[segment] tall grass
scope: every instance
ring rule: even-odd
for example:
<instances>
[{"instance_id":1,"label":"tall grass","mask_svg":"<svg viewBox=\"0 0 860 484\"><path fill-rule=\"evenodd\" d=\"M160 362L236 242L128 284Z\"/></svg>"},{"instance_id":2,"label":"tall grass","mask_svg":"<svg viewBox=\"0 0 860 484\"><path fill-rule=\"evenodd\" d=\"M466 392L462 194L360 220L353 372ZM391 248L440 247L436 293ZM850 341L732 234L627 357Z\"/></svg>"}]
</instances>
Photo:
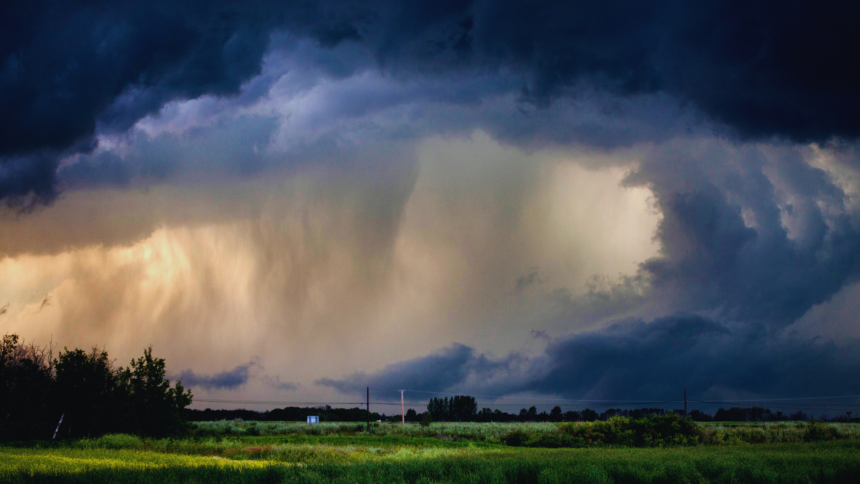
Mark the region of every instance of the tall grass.
<instances>
[{"instance_id":1,"label":"tall grass","mask_svg":"<svg viewBox=\"0 0 860 484\"><path fill-rule=\"evenodd\" d=\"M530 432L548 432L556 430L556 423L494 423L456 422L434 423L426 427L415 424L372 423L368 433L365 423L355 422L331 422L309 425L303 422L248 422L240 420L222 421L192 423L196 435L201 436L239 435L248 436L293 435L309 435L316 436L349 435L393 436L455 438L498 442L501 437L516 429L523 429Z\"/></svg>"},{"instance_id":2,"label":"tall grass","mask_svg":"<svg viewBox=\"0 0 860 484\"><path fill-rule=\"evenodd\" d=\"M534 483L547 484L567 482L614 483L684 483L697 482L720 483L856 483L860 474L860 450L856 442L829 442L816 444L770 444L757 446L704 447L663 449L513 449L503 452L379 461L360 461L349 465L333 462L295 466L264 461L235 462L209 458L158 454L153 452L124 450L42 449L0 449L0 481L12 483L54 482L59 483L175 483L184 482L252 483L275 482L298 483L424 483L437 482L460 483Z\"/></svg>"},{"instance_id":3,"label":"tall grass","mask_svg":"<svg viewBox=\"0 0 860 484\"><path fill-rule=\"evenodd\" d=\"M380 424L372 428L370 435L355 424L326 424L310 427L314 432L295 431L280 435L248 435L245 422L228 422L223 428L243 431L228 431L218 435L180 439L144 439L127 435L107 435L100 438L23 444L21 448L0 447L0 482L122 483L258 483L279 482L312 483L439 482L462 483L554 483L558 482L633 483L729 482L788 483L860 482L860 439L856 439L858 426L849 424L771 425L736 427L713 425L699 426L701 446L655 448L569 448L557 449L512 447L493 442L512 432L520 432L538 440L565 432L586 435L607 432L607 423L566 424L568 428L551 424L435 424L428 428ZM810 428L814 436L844 440L810 443ZM285 428L308 429L305 425L285 424Z\"/></svg>"},{"instance_id":4,"label":"tall grass","mask_svg":"<svg viewBox=\"0 0 860 484\"><path fill-rule=\"evenodd\" d=\"M325 423L311 425L301 422L248 422L233 420L234 421L194 422L195 434L199 437L281 436L341 436L435 438L448 441L469 440L491 443L502 443L505 437L519 431L537 442L541 436L551 436L560 432L560 427L568 424L538 423L434 423L427 427L411 424L373 423L368 434L365 423ZM720 445L743 443L797 443L807 441L809 423L793 422L729 424L710 423L697 425L702 433L697 443ZM819 423L828 431L829 439L842 440L860 440L860 424L848 423ZM586 422L579 424L586 429L592 426L601 426L603 422Z\"/></svg>"}]
</instances>

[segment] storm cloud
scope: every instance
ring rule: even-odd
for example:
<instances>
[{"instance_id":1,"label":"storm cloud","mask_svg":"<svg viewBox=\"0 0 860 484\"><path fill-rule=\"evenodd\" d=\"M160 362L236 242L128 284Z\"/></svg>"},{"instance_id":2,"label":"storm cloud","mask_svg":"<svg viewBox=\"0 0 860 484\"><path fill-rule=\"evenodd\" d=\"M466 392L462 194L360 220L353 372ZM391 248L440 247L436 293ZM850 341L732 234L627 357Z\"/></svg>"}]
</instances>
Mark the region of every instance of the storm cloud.
<instances>
[{"instance_id":1,"label":"storm cloud","mask_svg":"<svg viewBox=\"0 0 860 484\"><path fill-rule=\"evenodd\" d=\"M621 0L596 4L584 2L413 2L408 5L379 1L357 7L339 2L246 2L149 2L145 6L123 2L93 4L44 1L2 6L3 34L0 38L0 157L7 168L0 198L15 207L30 192L36 203L50 202L56 195L56 179L50 164L73 153L90 153L98 144L97 136L125 132L142 118L156 113L170 101L238 95L243 84L262 72L262 62L275 32L310 39L326 50L347 42L361 44L372 52L372 64L359 67L389 73L400 79L427 79L457 73L500 75L507 72L522 80L508 88L526 102L541 106L596 90L617 97L663 94L694 109L744 140L778 136L801 142L857 137L860 125L852 114L860 105L858 72L847 60L857 57L860 40L852 22L858 7L840 2L760 2L753 6L736 2L699 2L694 5L674 0L647 3ZM580 132L580 141L601 143L599 133ZM107 175L123 177L114 164L101 164ZM358 71L328 71L337 77ZM22 163L35 164L35 168L14 168Z\"/></svg>"},{"instance_id":2,"label":"storm cloud","mask_svg":"<svg viewBox=\"0 0 860 484\"><path fill-rule=\"evenodd\" d=\"M661 244L661 255L642 263L641 270L657 294L664 289L672 292L681 306L691 310L719 310L723 316L734 320L767 323L777 328L793 323L813 306L827 300L845 285L854 282L860 274L860 235L856 210L846 204L850 197L830 174L809 164L802 150L786 147L764 147L749 146L730 148L706 141L693 147L655 152L626 180L630 184L646 184L654 192L656 204L664 217L655 235Z\"/></svg>"},{"instance_id":3,"label":"storm cloud","mask_svg":"<svg viewBox=\"0 0 860 484\"><path fill-rule=\"evenodd\" d=\"M720 322L693 314L675 314L648 321L637 320L617 322L601 330L570 335L551 340L540 354L511 353L498 360L464 345L456 345L427 356L390 365L375 373L354 375L341 379L326 379L316 382L346 393L359 391L366 386L382 390L401 388L429 392L458 392L483 395L556 395L574 399L645 400L677 399L680 389L686 388L698 398L728 398L744 395L770 396L847 394L860 392L860 386L852 376L860 369L857 341L841 348L830 342L770 338L763 326Z\"/></svg>"},{"instance_id":4,"label":"storm cloud","mask_svg":"<svg viewBox=\"0 0 860 484\"><path fill-rule=\"evenodd\" d=\"M373 374L356 373L341 380L327 379L320 379L314 382L319 385L331 387L345 393L359 392L368 385L378 389L397 389L408 388L432 391L442 391L467 378L471 372L482 372L487 362L485 358L476 356L474 349L460 344L455 344L429 355L388 366L382 370Z\"/></svg>"},{"instance_id":5,"label":"storm cloud","mask_svg":"<svg viewBox=\"0 0 860 484\"><path fill-rule=\"evenodd\" d=\"M97 144L95 134L124 132L146 115L157 112L164 104L177 99L193 99L203 95L229 96L238 94L241 84L259 72L271 30L276 27L290 27L298 31L314 30L314 7L283 3L247 8L228 2L158 2L141 5L125 2L87 4L46 0L0 6L3 34L0 38L0 158L4 165L37 153L52 158L55 170L60 157L75 153L92 151ZM0 199L13 200L23 191L29 190L49 200L41 186L51 180L34 180L22 175L17 178L21 186L0 191ZM335 44L339 37L326 33L327 44Z\"/></svg>"},{"instance_id":6,"label":"storm cloud","mask_svg":"<svg viewBox=\"0 0 860 484\"><path fill-rule=\"evenodd\" d=\"M166 345L181 366L183 381L206 391L248 389L251 354L278 361L280 376L258 379L259 392L315 388L331 394L373 388L647 398L687 388L704 395L852 392L859 331L851 309L860 274L859 72L850 61L860 55L859 7L841 2L610 1L606 2L394 1L226 2L73 3L45 0L0 5L0 203L13 209L0 212L0 289L11 296L3 327L71 341L94 337L126 349L145 339ZM842 301L838 340L798 335L798 322L827 312L833 300ZM53 305L36 309L46 293Z\"/></svg>"}]
</instances>

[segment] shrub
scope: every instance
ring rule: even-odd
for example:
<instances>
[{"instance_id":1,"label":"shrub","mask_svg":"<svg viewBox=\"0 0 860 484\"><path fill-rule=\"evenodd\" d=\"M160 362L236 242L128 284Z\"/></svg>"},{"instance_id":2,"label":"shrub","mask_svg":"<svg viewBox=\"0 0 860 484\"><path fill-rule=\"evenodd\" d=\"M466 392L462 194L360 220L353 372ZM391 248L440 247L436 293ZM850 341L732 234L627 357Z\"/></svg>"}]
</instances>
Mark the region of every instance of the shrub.
<instances>
[{"instance_id":1,"label":"shrub","mask_svg":"<svg viewBox=\"0 0 860 484\"><path fill-rule=\"evenodd\" d=\"M838 432L834 427L826 425L816 419L812 419L806 426L803 435L804 441L808 442L829 440L833 440L838 436Z\"/></svg>"},{"instance_id":2,"label":"shrub","mask_svg":"<svg viewBox=\"0 0 860 484\"><path fill-rule=\"evenodd\" d=\"M564 423L558 425L558 432L538 433L528 434L519 428L503 436L500 440L507 445L514 446L541 447L594 447L607 446L630 447L646 447L694 445L699 442L701 431L692 420L670 414L663 416L653 416L648 418L632 420L626 417L614 417L606 421L598 421L586 423Z\"/></svg>"},{"instance_id":3,"label":"shrub","mask_svg":"<svg viewBox=\"0 0 860 484\"><path fill-rule=\"evenodd\" d=\"M522 429L516 429L511 432L501 437L500 439L505 445L512 446L523 446L528 440L528 435Z\"/></svg>"}]
</instances>

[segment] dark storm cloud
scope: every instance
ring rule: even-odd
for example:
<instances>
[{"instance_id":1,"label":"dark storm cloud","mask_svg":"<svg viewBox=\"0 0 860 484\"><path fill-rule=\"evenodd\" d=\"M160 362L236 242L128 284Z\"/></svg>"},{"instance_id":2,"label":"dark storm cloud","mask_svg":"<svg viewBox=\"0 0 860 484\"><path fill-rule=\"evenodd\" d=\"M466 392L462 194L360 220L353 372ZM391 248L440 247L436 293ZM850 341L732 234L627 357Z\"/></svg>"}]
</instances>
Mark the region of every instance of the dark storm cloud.
<instances>
[{"instance_id":1,"label":"dark storm cloud","mask_svg":"<svg viewBox=\"0 0 860 484\"><path fill-rule=\"evenodd\" d=\"M52 156L43 154L34 154L23 156L16 156L5 159L0 165L0 201L10 207L24 211L34 208L35 206L51 202L57 195L56 179L56 161Z\"/></svg>"},{"instance_id":2,"label":"dark storm cloud","mask_svg":"<svg viewBox=\"0 0 860 484\"><path fill-rule=\"evenodd\" d=\"M487 1L434 3L433 9L420 2L389 11L376 49L384 63L411 62L430 71L448 58L451 66L476 64L514 68L531 77L524 90L527 97L542 104L589 82L623 95L664 91L682 101L689 102L744 137L783 136L799 141L826 140L833 136L852 138L860 134L860 123L852 114L860 105L860 74L850 61L860 54L860 33L854 27L860 6L839 1L807 2L729 2L713 0L693 3L673 0L649 2L620 0L604 2L528 2Z\"/></svg>"},{"instance_id":3,"label":"dark storm cloud","mask_svg":"<svg viewBox=\"0 0 860 484\"><path fill-rule=\"evenodd\" d=\"M197 375L191 370L186 370L170 379L181 381L184 386L189 387L196 387L208 390L215 389L235 389L247 383L249 376L249 370L253 363L240 365L231 370L211 375Z\"/></svg>"},{"instance_id":4,"label":"dark storm cloud","mask_svg":"<svg viewBox=\"0 0 860 484\"><path fill-rule=\"evenodd\" d=\"M844 2L728 2L712 0L692 3L679 1L539 2L473 1L371 2L358 7L344 2L223 2L71 2L45 1L4 3L0 10L0 157L6 165L40 153L47 157L92 150L95 133L122 132L171 100L238 94L241 84L261 72L261 62L273 30L285 30L330 47L348 40L370 46L380 67L402 78L424 78L453 70L470 73L505 72L524 78L523 97L543 107L563 95L579 96L585 86L623 96L662 93L692 106L745 138L783 136L798 141L822 141L834 137L855 138L860 132L860 122L854 114L860 106L860 72L852 66L860 48L860 32L854 26L860 6ZM51 199L52 174L38 178L28 169L0 194L0 200L14 200L22 190L31 190L40 201ZM605 142L584 130L583 141Z\"/></svg>"},{"instance_id":5,"label":"dark storm cloud","mask_svg":"<svg viewBox=\"0 0 860 484\"><path fill-rule=\"evenodd\" d=\"M244 81L259 73L271 30L276 27L289 28L302 32L314 27L323 28L328 22L315 23L316 9L314 3L258 2L252 5L218 1L212 2L69 2L45 0L30 2L4 2L0 9L0 138L0 160L5 165L39 153L56 168L56 158L65 154L91 151L96 132L123 132L144 116L156 112L168 101L195 98L205 94L222 96L236 94ZM0 200L14 200L20 191L28 189L47 201L52 197L41 187L54 181L50 170L37 180L30 170L16 178L19 187L1 187ZM337 39L327 32L327 43L336 43Z\"/></svg>"},{"instance_id":6,"label":"dark storm cloud","mask_svg":"<svg viewBox=\"0 0 860 484\"><path fill-rule=\"evenodd\" d=\"M501 360L494 360L461 345L440 353L391 365L373 375L359 375L339 380L323 380L316 382L345 392L358 391L368 384L373 388L401 388L441 392L452 391L476 394L507 395L524 392L561 395L570 398L613 399L656 399L675 398L682 387L694 394L711 398L741 394L753 394L767 396L860 393L860 385L853 376L860 368L859 345L855 343L840 348L831 342L813 342L770 338L763 326L727 324L692 314L676 314L645 322L638 320L617 323L601 330L551 340L542 356L532 358L514 353Z\"/></svg>"},{"instance_id":7,"label":"dark storm cloud","mask_svg":"<svg viewBox=\"0 0 860 484\"><path fill-rule=\"evenodd\" d=\"M93 135L98 124L106 131L124 131L140 118L156 111L169 100L195 98L205 94L224 95L237 94L242 83L260 72L262 58L269 41L269 34L276 26L302 32L326 26L326 20L320 20L314 3L278 2L150 2L145 5L132 2L64 2L44 1L4 3L0 12L4 33L0 39L0 56L4 63L0 78L1 110L0 155L5 156L46 149L61 151Z\"/></svg>"},{"instance_id":8,"label":"dark storm cloud","mask_svg":"<svg viewBox=\"0 0 860 484\"><path fill-rule=\"evenodd\" d=\"M723 324L700 316L681 314L660 318L648 323L639 321L614 325L598 332L583 334L560 340L546 348L547 359L536 372L541 377L524 383L521 389L545 393L560 392L566 395L588 395L615 398L664 398L677 394L679 388L685 387L699 395L733 392L763 395L831 394L846 391L851 394L860 388L850 376L860 368L860 361L855 354L858 344L839 348L831 342L818 343L806 341L780 340L768 337L765 329L759 326Z\"/></svg>"},{"instance_id":9,"label":"dark storm cloud","mask_svg":"<svg viewBox=\"0 0 860 484\"><path fill-rule=\"evenodd\" d=\"M808 164L795 149L778 150L778 161L769 163L759 149L749 147L732 150L708 143L701 150L660 151L645 158L639 170L628 177L627 183L647 185L654 193L656 205L664 216L655 235L661 246L661 255L643 263L639 274L650 279L653 298L666 291L680 308L691 310L717 310L727 319L765 323L776 328L793 323L815 305L823 303L860 275L860 229L855 216L846 206L844 193L825 172ZM793 225L795 234L788 233Z\"/></svg>"}]
</instances>

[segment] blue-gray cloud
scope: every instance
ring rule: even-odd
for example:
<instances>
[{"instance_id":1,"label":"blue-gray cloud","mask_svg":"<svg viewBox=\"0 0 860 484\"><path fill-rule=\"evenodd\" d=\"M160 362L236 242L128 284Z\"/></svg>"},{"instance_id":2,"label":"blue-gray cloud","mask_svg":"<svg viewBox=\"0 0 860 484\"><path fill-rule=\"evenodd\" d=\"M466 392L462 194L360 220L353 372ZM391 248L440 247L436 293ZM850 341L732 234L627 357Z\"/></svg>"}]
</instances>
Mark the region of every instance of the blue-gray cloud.
<instances>
[{"instance_id":1,"label":"blue-gray cloud","mask_svg":"<svg viewBox=\"0 0 860 484\"><path fill-rule=\"evenodd\" d=\"M292 391L297 389L299 387L295 383L287 382L282 382L279 376L274 376L265 375L262 380L268 385L276 389L283 391Z\"/></svg>"},{"instance_id":2,"label":"blue-gray cloud","mask_svg":"<svg viewBox=\"0 0 860 484\"><path fill-rule=\"evenodd\" d=\"M184 386L189 387L196 387L208 390L217 389L236 389L246 384L249 379L249 370L253 363L249 363L244 365L240 365L231 370L211 375L199 375L190 370L186 370L172 377L173 380L181 381Z\"/></svg>"},{"instance_id":3,"label":"blue-gray cloud","mask_svg":"<svg viewBox=\"0 0 860 484\"><path fill-rule=\"evenodd\" d=\"M250 176L276 163L272 156L266 153L264 149L277 124L272 117L254 116L235 119L205 130L193 129L181 134L166 133L153 137L139 130L129 141L133 148L124 158L112 151L102 151L89 156L80 156L76 162L60 169L57 174L67 189L102 187L127 187L136 183L141 184L164 181L168 179L193 176L198 180L219 175L223 177Z\"/></svg>"},{"instance_id":4,"label":"blue-gray cloud","mask_svg":"<svg viewBox=\"0 0 860 484\"><path fill-rule=\"evenodd\" d=\"M326 378L315 381L317 385L331 387L345 393L361 392L365 387L390 390L403 389L434 391L443 391L455 384L463 381L473 372L484 372L499 365L483 356L476 355L474 349L461 344L454 344L430 355L391 365L373 374L356 373L340 380Z\"/></svg>"},{"instance_id":5,"label":"blue-gray cloud","mask_svg":"<svg viewBox=\"0 0 860 484\"><path fill-rule=\"evenodd\" d=\"M181 381L184 386L200 388L207 390L224 389L233 390L245 386L250 379L257 377L265 384L281 391L293 391L299 386L290 382L282 382L279 376L273 376L262 373L264 369L256 357L247 363L237 366L233 369L212 375L200 375L189 369L170 377L170 379Z\"/></svg>"},{"instance_id":6,"label":"blue-gray cloud","mask_svg":"<svg viewBox=\"0 0 860 484\"><path fill-rule=\"evenodd\" d=\"M860 368L860 342L853 341L837 346L833 341L806 341L774 337L761 325L725 323L692 314L674 314L647 322L636 320L618 322L598 331L576 334L551 340L542 355L529 357L515 352L502 359L493 359L466 346L456 345L428 356L390 365L372 375L359 374L338 380L325 379L316 383L346 392L360 391L363 387L499 395L507 395L527 392L577 398L638 400L676 398L680 388L685 388L699 397L716 398L741 394L767 396L824 395L860 393L860 383L853 377Z\"/></svg>"},{"instance_id":7,"label":"blue-gray cloud","mask_svg":"<svg viewBox=\"0 0 860 484\"><path fill-rule=\"evenodd\" d=\"M662 151L646 158L639 169L628 177L628 184L648 186L654 194L656 205L663 214L656 236L661 246L661 255L642 264L640 274L650 280L653 297L671 297L678 308L690 310L716 310L729 320L767 324L776 329L793 323L815 305L825 302L860 275L860 231L857 224L857 214L846 204L846 195L829 174L805 161L797 150L787 148L777 149L777 162L768 161L760 149L749 146L733 149L715 143L705 143L700 150Z\"/></svg>"}]
</instances>

